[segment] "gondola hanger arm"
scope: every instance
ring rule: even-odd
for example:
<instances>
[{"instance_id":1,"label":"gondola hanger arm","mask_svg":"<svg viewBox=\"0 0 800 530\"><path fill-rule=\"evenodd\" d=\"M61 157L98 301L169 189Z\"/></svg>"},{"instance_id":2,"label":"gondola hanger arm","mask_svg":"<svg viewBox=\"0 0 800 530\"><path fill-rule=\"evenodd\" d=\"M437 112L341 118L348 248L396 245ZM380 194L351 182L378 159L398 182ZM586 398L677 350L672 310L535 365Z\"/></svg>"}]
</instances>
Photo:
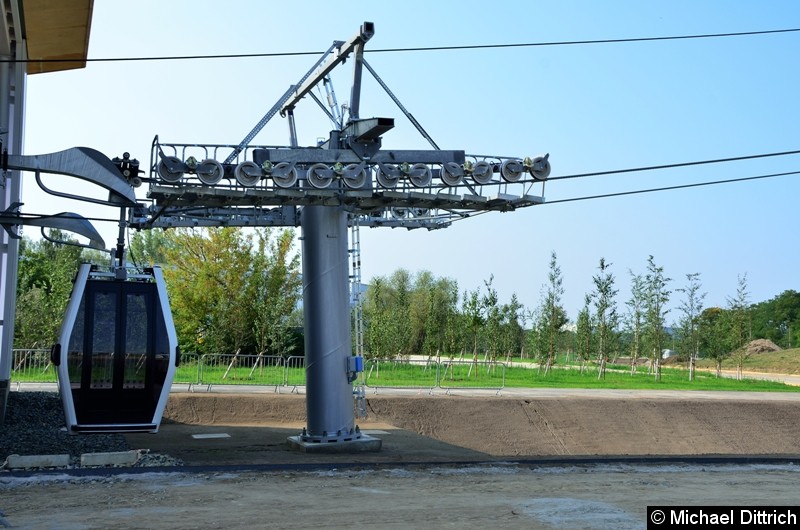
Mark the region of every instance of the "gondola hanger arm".
<instances>
[{"instance_id":1,"label":"gondola hanger arm","mask_svg":"<svg viewBox=\"0 0 800 530\"><path fill-rule=\"evenodd\" d=\"M64 212L53 215L29 217L22 217L18 211L22 203L16 202L0 214L0 224L13 240L21 238L12 228L20 225L41 227L43 238L56 243L73 245L100 250L105 250L105 242L89 220L76 213L70 212ZM89 245L83 245L78 243L54 239L47 236L44 231L45 228L52 228L73 233L89 240Z\"/></svg>"},{"instance_id":2,"label":"gondola hanger arm","mask_svg":"<svg viewBox=\"0 0 800 530\"><path fill-rule=\"evenodd\" d=\"M37 176L37 181L44 191L51 194L67 198L109 205L133 205L137 202L134 189L108 157L97 150L85 147L75 147L58 152L39 155L6 155L3 170L12 169L35 172ZM109 191L109 197L106 201L88 198L52 190L42 185L39 173L61 174L82 179L97 185Z\"/></svg>"}]
</instances>

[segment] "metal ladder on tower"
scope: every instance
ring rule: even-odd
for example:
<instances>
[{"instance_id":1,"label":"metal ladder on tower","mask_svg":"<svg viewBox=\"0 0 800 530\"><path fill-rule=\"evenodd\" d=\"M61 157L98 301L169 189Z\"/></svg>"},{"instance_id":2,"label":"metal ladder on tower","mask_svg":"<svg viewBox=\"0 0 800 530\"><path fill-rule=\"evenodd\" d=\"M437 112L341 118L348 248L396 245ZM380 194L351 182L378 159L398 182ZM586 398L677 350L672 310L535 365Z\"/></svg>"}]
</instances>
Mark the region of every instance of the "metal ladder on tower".
<instances>
[{"instance_id":1,"label":"metal ladder on tower","mask_svg":"<svg viewBox=\"0 0 800 530\"><path fill-rule=\"evenodd\" d=\"M354 341L354 356L364 358L364 337L361 271L361 258L359 225L357 217L351 215L351 229L350 233L351 245L349 251L351 264L350 287L351 291L352 323L352 334ZM359 418L365 419L367 415L365 393L365 371L362 371L354 385L354 394L356 414Z\"/></svg>"}]
</instances>

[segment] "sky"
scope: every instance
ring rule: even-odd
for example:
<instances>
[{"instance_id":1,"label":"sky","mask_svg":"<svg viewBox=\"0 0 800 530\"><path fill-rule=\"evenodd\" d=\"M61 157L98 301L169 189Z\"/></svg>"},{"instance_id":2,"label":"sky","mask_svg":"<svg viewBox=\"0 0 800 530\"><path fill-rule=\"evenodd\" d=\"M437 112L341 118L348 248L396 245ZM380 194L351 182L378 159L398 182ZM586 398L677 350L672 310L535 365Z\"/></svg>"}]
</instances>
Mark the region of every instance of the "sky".
<instances>
[{"instance_id":1,"label":"sky","mask_svg":"<svg viewBox=\"0 0 800 530\"><path fill-rule=\"evenodd\" d=\"M142 0L132 1L95 0L88 55L90 59L203 55L318 52L310 55L193 60L89 62L84 69L28 77L24 153L41 154L79 146L93 147L112 158L128 151L147 169L154 136L167 143L238 144L289 86L297 82L334 40L347 40L365 20L375 23L375 35L366 45L365 58L442 149L464 150L468 153L521 157L549 153L553 170L543 192L547 203L507 213L487 213L437 231L361 228L362 277L365 281L403 269L456 279L461 291L479 288L491 277L503 303L515 294L529 310L539 305L551 255L554 251L564 280L563 304L574 321L602 258L613 265L620 312L630 297L630 275L644 273L649 255L672 281L671 320L676 321L687 274L699 273L706 306L725 306L745 274L750 302L766 301L789 289L800 290L798 228L799 175L587 200L572 200L584 197L800 170L800 154L726 163L558 180L569 175L800 150L800 32L746 36L637 42L398 52L386 49L585 41L729 33L800 28L800 3L793 1L506 1L427 2L309 1L295 4L252 0ZM383 136L383 149L430 149L428 144L366 71L362 88L361 117L393 117L397 126ZM117 210L44 195L29 174L23 181L23 213L78 212L88 217L117 219ZM306 99L296 109L299 144L312 146L332 128L315 102ZM289 145L286 120L276 116L251 143ZM351 66L347 63L333 72L333 85L340 105L349 99ZM116 222L95 222L109 248L115 244ZM58 188L102 197L80 183L47 181ZM28 228L24 234L36 238L39 232Z\"/></svg>"}]
</instances>

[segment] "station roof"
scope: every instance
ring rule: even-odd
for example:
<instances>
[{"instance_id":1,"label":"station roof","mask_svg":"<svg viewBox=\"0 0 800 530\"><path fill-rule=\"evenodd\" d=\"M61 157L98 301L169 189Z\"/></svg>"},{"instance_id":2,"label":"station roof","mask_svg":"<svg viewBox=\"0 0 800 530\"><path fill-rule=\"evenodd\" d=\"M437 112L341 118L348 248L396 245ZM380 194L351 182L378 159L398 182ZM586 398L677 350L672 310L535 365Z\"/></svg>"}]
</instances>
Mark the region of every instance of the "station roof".
<instances>
[{"instance_id":1,"label":"station roof","mask_svg":"<svg viewBox=\"0 0 800 530\"><path fill-rule=\"evenodd\" d=\"M24 36L27 40L28 64L27 73L32 74L83 68L86 64L93 7L93 0L17 0L22 9ZM53 59L59 60L59 62L38 62Z\"/></svg>"}]
</instances>

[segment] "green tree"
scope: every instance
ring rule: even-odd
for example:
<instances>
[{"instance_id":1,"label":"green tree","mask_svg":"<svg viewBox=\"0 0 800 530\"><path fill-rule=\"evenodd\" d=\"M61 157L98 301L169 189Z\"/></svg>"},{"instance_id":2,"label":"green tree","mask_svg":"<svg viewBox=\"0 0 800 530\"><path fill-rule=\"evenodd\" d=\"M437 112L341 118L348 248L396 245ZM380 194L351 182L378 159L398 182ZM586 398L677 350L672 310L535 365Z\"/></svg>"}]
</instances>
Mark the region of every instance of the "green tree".
<instances>
[{"instance_id":1,"label":"green tree","mask_svg":"<svg viewBox=\"0 0 800 530\"><path fill-rule=\"evenodd\" d=\"M726 317L725 310L718 307L710 307L702 311L699 316L698 329L700 341L700 346L705 355L715 362L716 372L717 377L721 377L721 369L723 361L730 355L729 342L729 319Z\"/></svg>"},{"instance_id":2,"label":"green tree","mask_svg":"<svg viewBox=\"0 0 800 530\"><path fill-rule=\"evenodd\" d=\"M747 275L745 274L737 277L737 289L735 297L728 299L728 313L730 321L729 330L729 338L730 342L729 347L731 354L736 365L737 375L737 379L742 379L742 367L749 354L746 346L751 337L751 329L749 305L749 295L747 281Z\"/></svg>"},{"instance_id":3,"label":"green tree","mask_svg":"<svg viewBox=\"0 0 800 530\"><path fill-rule=\"evenodd\" d=\"M167 233L170 240L165 257L169 265L164 272L180 343L183 350L213 354L241 352L246 353L255 353L252 326L254 314L252 302L254 295L252 284L248 284L253 247L251 238L246 236L241 229L227 227L212 229L176 229Z\"/></svg>"},{"instance_id":4,"label":"green tree","mask_svg":"<svg viewBox=\"0 0 800 530\"><path fill-rule=\"evenodd\" d=\"M566 312L563 306L562 299L564 292L562 272L557 260L556 252L551 252L548 273L548 281L542 289L542 299L539 311L540 318L538 327L538 331L541 335L539 342L540 356L544 366L544 373L548 374L556 359L558 339L568 321Z\"/></svg>"},{"instance_id":5,"label":"green tree","mask_svg":"<svg viewBox=\"0 0 800 530\"><path fill-rule=\"evenodd\" d=\"M501 325L502 329L501 344L501 349L505 352L507 360L521 351L524 332L522 322L521 323L524 308L517 298L516 294L512 294L510 302L501 306Z\"/></svg>"},{"instance_id":6,"label":"green tree","mask_svg":"<svg viewBox=\"0 0 800 530\"><path fill-rule=\"evenodd\" d=\"M392 320L386 278L376 276L365 294L364 306L365 330L365 341L366 353L370 358L383 359L391 357L391 352L396 351L395 342L395 324Z\"/></svg>"},{"instance_id":7,"label":"green tree","mask_svg":"<svg viewBox=\"0 0 800 530\"><path fill-rule=\"evenodd\" d=\"M389 278L390 291L392 302L390 308L390 313L395 331L396 351L392 353L396 356L406 356L410 354L412 346L417 343L417 337L412 335L412 327L410 306L412 291L412 283L410 273L405 269L398 269Z\"/></svg>"},{"instance_id":8,"label":"green tree","mask_svg":"<svg viewBox=\"0 0 800 530\"><path fill-rule=\"evenodd\" d=\"M631 298L625 303L628 307L627 320L628 331L631 337L630 344L631 368L631 375L635 375L637 362L643 353L643 338L646 322L646 287L644 277L640 274L635 274L629 270L631 278Z\"/></svg>"},{"instance_id":9,"label":"green tree","mask_svg":"<svg viewBox=\"0 0 800 530\"><path fill-rule=\"evenodd\" d=\"M478 341L485 321L484 316L484 308L479 289L476 289L468 292L465 290L462 301L462 312L468 332L468 337L472 351L473 362L477 362L478 356Z\"/></svg>"},{"instance_id":10,"label":"green tree","mask_svg":"<svg viewBox=\"0 0 800 530\"><path fill-rule=\"evenodd\" d=\"M590 310L591 301L592 299L590 295L586 295L584 299L584 304L578 315L576 325L576 335L575 339L576 347L576 353L580 361L580 370L583 374L587 363L593 354L593 343L592 320Z\"/></svg>"},{"instance_id":11,"label":"green tree","mask_svg":"<svg viewBox=\"0 0 800 530\"><path fill-rule=\"evenodd\" d=\"M702 287L699 273L686 274L687 283L685 287L676 290L684 294L685 298L680 302L679 309L681 315L679 321L679 353L688 361L689 371L689 380L693 381L696 363L700 348L700 341L699 318L703 310L703 303L706 293L699 292Z\"/></svg>"},{"instance_id":12,"label":"green tree","mask_svg":"<svg viewBox=\"0 0 800 530\"><path fill-rule=\"evenodd\" d=\"M769 300L751 306L752 326L753 338L760 338L769 339L782 348L800 347L800 292L788 290Z\"/></svg>"},{"instance_id":13,"label":"green tree","mask_svg":"<svg viewBox=\"0 0 800 530\"><path fill-rule=\"evenodd\" d=\"M457 313L458 287L456 282L447 278L436 278L428 272L424 271L418 275L415 281L412 298L414 306L412 319L415 323L420 338L419 345L413 350L423 353L429 357L437 356L451 348L448 333L456 325L454 321Z\"/></svg>"},{"instance_id":14,"label":"green tree","mask_svg":"<svg viewBox=\"0 0 800 530\"><path fill-rule=\"evenodd\" d=\"M650 254L647 265L647 272L645 276L646 308L646 334L651 352L652 364L656 381L660 381L661 369L661 356L666 339L665 322L666 316L669 311L666 307L669 302L671 291L666 288L671 280L664 275L663 268L655 264L654 257Z\"/></svg>"},{"instance_id":15,"label":"green tree","mask_svg":"<svg viewBox=\"0 0 800 530\"><path fill-rule=\"evenodd\" d=\"M492 362L496 359L498 354L502 347L502 321L501 308L499 304L499 297L497 292L493 285L493 275L491 275L488 281L484 281L485 292L481 298L481 303L485 317L484 329L486 340L486 355Z\"/></svg>"},{"instance_id":16,"label":"green tree","mask_svg":"<svg viewBox=\"0 0 800 530\"><path fill-rule=\"evenodd\" d=\"M604 378L609 353L615 348L616 337L619 318L617 311L615 298L618 291L614 287L615 279L610 270L611 263L606 262L604 258L600 258L597 274L593 276L594 289L593 297L595 308L595 326L597 338L598 378Z\"/></svg>"},{"instance_id":17,"label":"green tree","mask_svg":"<svg viewBox=\"0 0 800 530\"><path fill-rule=\"evenodd\" d=\"M168 239L164 249L164 259L167 264L164 273L180 343L183 350L212 354L239 352L249 354L280 351L285 345L285 328L296 304L299 281L299 262L290 252L294 236L292 231L280 232L274 239L269 231L246 232L240 228L225 227L210 229L177 229L164 232ZM264 321L268 318L276 320L275 327Z\"/></svg>"},{"instance_id":18,"label":"green tree","mask_svg":"<svg viewBox=\"0 0 800 530\"><path fill-rule=\"evenodd\" d=\"M86 261L98 264L108 264L110 256L94 251L90 252L75 245L61 244L45 239L34 241L24 236L20 246L14 345L18 348L37 348L48 347L56 342L72 288L74 278L80 264ZM48 233L49 239L78 243L60 230L52 229Z\"/></svg>"},{"instance_id":19,"label":"green tree","mask_svg":"<svg viewBox=\"0 0 800 530\"><path fill-rule=\"evenodd\" d=\"M162 265L166 264L166 256L172 244L172 240L164 229L150 229L135 232L131 238L128 257L131 262L139 266L145 266Z\"/></svg>"},{"instance_id":20,"label":"green tree","mask_svg":"<svg viewBox=\"0 0 800 530\"><path fill-rule=\"evenodd\" d=\"M300 255L294 251L294 230L284 228L276 233L269 229L260 229L256 231L257 249L253 257L251 279L253 283L253 299L254 311L253 330L257 353L264 355L275 355L286 356L300 352L293 351L294 339L290 320L301 297L302 282L300 272Z\"/></svg>"},{"instance_id":21,"label":"green tree","mask_svg":"<svg viewBox=\"0 0 800 530\"><path fill-rule=\"evenodd\" d=\"M461 335L460 326L461 318L457 311L458 295L458 284L451 279L434 277L429 271L423 271L413 276L403 269L398 269L389 278L381 277L374 278L364 296L365 340L370 356L385 358L401 355L425 354L430 357L443 351L451 353L460 346Z\"/></svg>"},{"instance_id":22,"label":"green tree","mask_svg":"<svg viewBox=\"0 0 800 530\"><path fill-rule=\"evenodd\" d=\"M410 342L408 349L409 353L416 354L422 353L432 357L446 349L448 327L452 325L458 297L458 286L453 280L446 278L436 278L428 271L422 271L414 276L409 299L409 315L411 327L409 336Z\"/></svg>"}]
</instances>

